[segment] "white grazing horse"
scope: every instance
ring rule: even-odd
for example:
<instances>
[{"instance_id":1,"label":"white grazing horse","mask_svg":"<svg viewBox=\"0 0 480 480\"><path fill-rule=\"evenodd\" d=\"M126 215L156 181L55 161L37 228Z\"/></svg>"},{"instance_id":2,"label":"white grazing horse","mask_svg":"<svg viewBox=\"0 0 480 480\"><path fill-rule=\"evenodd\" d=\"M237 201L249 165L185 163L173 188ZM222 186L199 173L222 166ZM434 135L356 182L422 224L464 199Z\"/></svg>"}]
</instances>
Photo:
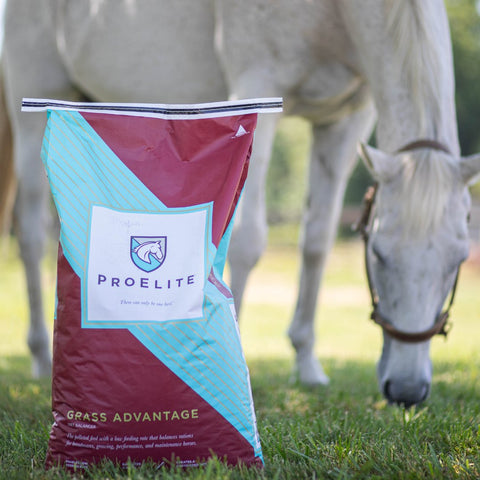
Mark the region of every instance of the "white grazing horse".
<instances>
[{"instance_id":1,"label":"white grazing horse","mask_svg":"<svg viewBox=\"0 0 480 480\"><path fill-rule=\"evenodd\" d=\"M298 303L289 334L297 355L296 362L300 380L311 385L329 381L314 354L314 313L325 261L334 239L346 183L355 158L357 142L367 139L378 115L378 150L365 146L360 150L379 183L367 244L371 282L375 289L375 318L406 333L422 333L436 324L445 299L453 286L457 269L468 252L467 223L469 196L466 185L480 171L480 157L461 158L457 138L450 38L443 0L248 0L175 0L14 0L7 2L3 59L4 85L13 132L16 176L18 180L16 215L21 252L27 274L31 316L29 343L39 375L50 371L49 344L43 317L38 263L44 242L48 191L39 155L44 125L41 115L19 113L22 96L119 102L194 103L232 98L284 97L285 113L300 115L311 121L313 133L308 198L302 239L303 257ZM250 171L230 248L232 287L239 311L246 280L266 244L265 181L278 115L264 115L259 120ZM378 368L380 388L390 401L414 404L427 397L432 379L428 338L409 344L395 337L385 328L384 348Z\"/></svg>"}]
</instances>

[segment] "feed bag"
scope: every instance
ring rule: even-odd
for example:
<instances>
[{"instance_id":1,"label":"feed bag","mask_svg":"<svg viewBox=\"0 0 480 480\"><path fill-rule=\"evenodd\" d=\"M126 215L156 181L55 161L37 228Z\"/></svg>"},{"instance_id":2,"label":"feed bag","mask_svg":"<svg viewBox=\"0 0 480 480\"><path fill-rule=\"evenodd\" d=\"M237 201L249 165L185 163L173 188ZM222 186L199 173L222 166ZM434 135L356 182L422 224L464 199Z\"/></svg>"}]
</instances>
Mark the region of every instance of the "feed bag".
<instances>
[{"instance_id":1,"label":"feed bag","mask_svg":"<svg viewBox=\"0 0 480 480\"><path fill-rule=\"evenodd\" d=\"M53 349L52 406L54 421L50 434L46 465L80 469L107 459L124 466L146 461L183 467L198 466L214 456L230 464L263 465L247 366L241 345L232 295L222 277L235 211L246 177L258 112L281 112L281 99L260 99L192 105L71 103L54 100L23 99L23 111L47 111L47 124L41 153L61 225L57 267L57 281Z\"/></svg>"}]
</instances>

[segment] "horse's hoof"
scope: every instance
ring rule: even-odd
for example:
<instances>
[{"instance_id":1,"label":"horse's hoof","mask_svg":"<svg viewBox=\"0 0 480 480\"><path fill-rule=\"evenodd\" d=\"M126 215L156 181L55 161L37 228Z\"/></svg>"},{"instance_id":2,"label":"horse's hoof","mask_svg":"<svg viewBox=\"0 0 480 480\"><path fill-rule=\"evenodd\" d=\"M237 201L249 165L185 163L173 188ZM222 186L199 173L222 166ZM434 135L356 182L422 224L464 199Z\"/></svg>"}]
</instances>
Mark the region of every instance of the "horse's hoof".
<instances>
[{"instance_id":1,"label":"horse's hoof","mask_svg":"<svg viewBox=\"0 0 480 480\"><path fill-rule=\"evenodd\" d=\"M52 361L50 357L46 358L34 358L32 361L32 374L33 378L38 379L47 378L51 377L52 373Z\"/></svg>"},{"instance_id":2,"label":"horse's hoof","mask_svg":"<svg viewBox=\"0 0 480 480\"><path fill-rule=\"evenodd\" d=\"M320 363L312 356L301 360L297 359L296 369L292 378L302 384L311 387L328 385L330 381L329 377L326 375Z\"/></svg>"},{"instance_id":3,"label":"horse's hoof","mask_svg":"<svg viewBox=\"0 0 480 480\"><path fill-rule=\"evenodd\" d=\"M50 341L49 336L45 327L35 328L31 328L28 334L27 341L32 357L32 375L35 379L52 377L52 359L50 351Z\"/></svg>"}]
</instances>

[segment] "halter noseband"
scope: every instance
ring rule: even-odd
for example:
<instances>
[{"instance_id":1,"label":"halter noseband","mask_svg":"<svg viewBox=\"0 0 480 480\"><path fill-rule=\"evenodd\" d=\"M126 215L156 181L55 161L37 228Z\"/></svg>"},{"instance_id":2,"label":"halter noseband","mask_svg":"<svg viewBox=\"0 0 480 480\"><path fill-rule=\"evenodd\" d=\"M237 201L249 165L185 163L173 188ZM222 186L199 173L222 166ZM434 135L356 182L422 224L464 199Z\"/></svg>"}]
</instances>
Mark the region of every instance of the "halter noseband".
<instances>
[{"instance_id":1,"label":"halter noseband","mask_svg":"<svg viewBox=\"0 0 480 480\"><path fill-rule=\"evenodd\" d=\"M371 274L368 251L370 235L370 227L372 220L378 184L376 184L368 188L364 198L364 209L361 217L355 228L356 230L360 232L364 241L365 249L365 261L367 280L371 298L372 308L372 312L370 318L386 332L390 336L400 341L407 343L419 343L430 339L437 334L442 335L446 337L450 329L448 323L450 311L454 300L459 274L459 266L447 308L439 314L433 326L425 331L412 333L408 332L404 332L395 328L391 323L381 316L378 310L379 298L377 290L374 285ZM421 139L412 142L397 150L396 153L401 153L417 149L426 148L442 151L446 153L450 153L448 148L437 140Z\"/></svg>"}]
</instances>

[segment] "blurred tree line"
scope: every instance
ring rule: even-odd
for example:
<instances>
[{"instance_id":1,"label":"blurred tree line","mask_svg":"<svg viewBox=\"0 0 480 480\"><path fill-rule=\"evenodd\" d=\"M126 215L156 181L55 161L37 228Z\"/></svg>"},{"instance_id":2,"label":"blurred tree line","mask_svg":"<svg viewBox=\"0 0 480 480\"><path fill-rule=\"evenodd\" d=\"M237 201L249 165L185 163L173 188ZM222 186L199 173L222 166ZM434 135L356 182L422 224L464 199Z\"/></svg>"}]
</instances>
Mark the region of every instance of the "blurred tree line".
<instances>
[{"instance_id":1,"label":"blurred tree line","mask_svg":"<svg viewBox=\"0 0 480 480\"><path fill-rule=\"evenodd\" d=\"M456 97L458 128L462 154L469 155L480 151L480 0L445 0L450 23L454 60L454 68L456 83ZM275 140L273 156L267 180L267 204L269 221L273 223L295 221L301 218L306 192L306 179L308 164L308 152L311 139L309 127L307 123L297 118L287 118L282 120ZM372 180L362 163L358 162L352 174L345 197L345 205L360 205L365 191ZM472 192L480 198L480 187L477 183Z\"/></svg>"}]
</instances>

